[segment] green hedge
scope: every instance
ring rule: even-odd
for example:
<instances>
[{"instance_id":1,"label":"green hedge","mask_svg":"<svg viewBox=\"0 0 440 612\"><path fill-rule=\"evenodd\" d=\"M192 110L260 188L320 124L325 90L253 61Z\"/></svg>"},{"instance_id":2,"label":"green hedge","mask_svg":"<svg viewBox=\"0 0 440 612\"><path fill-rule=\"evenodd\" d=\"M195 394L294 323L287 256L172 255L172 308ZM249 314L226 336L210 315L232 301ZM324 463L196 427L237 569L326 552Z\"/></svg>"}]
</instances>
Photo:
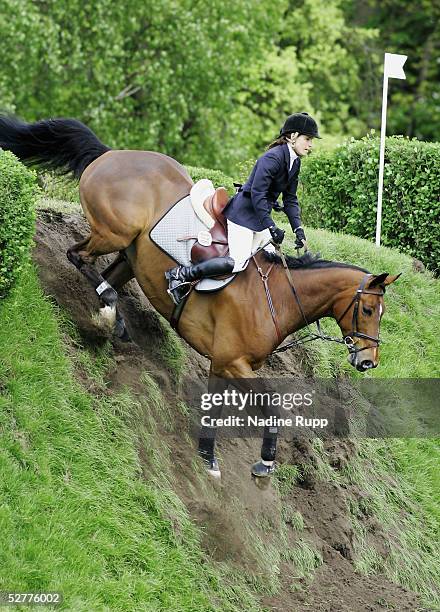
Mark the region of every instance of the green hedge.
<instances>
[{"instance_id":1,"label":"green hedge","mask_svg":"<svg viewBox=\"0 0 440 612\"><path fill-rule=\"evenodd\" d=\"M35 229L35 215L34 204L38 190L35 173L22 165L12 153L0 150L0 299L6 295L17 279L23 268L29 260L29 254Z\"/></svg>"},{"instance_id":2,"label":"green hedge","mask_svg":"<svg viewBox=\"0 0 440 612\"><path fill-rule=\"evenodd\" d=\"M402 137L391 137L386 139L385 156L382 230L382 243L422 260L429 268L438 274L440 270L440 144L423 142ZM371 240L375 239L379 156L379 138L368 136L358 141L352 140L329 152L322 151L305 160L301 172L303 192L300 196L304 222L313 226L351 234Z\"/></svg>"},{"instance_id":3,"label":"green hedge","mask_svg":"<svg viewBox=\"0 0 440 612\"><path fill-rule=\"evenodd\" d=\"M206 178L212 181L215 188L221 187L225 187L231 196L235 193L234 183L234 179L220 171L216 170L199 167L189 166L185 166L192 179L194 183L201 179Z\"/></svg>"}]
</instances>

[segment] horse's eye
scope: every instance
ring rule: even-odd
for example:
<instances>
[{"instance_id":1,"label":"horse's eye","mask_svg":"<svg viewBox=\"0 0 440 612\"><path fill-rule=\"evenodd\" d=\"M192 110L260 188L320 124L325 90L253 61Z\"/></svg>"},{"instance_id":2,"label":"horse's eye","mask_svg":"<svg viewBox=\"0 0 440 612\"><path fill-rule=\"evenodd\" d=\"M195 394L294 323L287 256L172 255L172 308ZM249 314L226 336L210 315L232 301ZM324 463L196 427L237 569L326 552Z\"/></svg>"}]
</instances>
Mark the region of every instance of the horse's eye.
<instances>
[{"instance_id":1,"label":"horse's eye","mask_svg":"<svg viewBox=\"0 0 440 612\"><path fill-rule=\"evenodd\" d=\"M373 310L367 307L363 306L363 313L368 316L371 316L373 314Z\"/></svg>"}]
</instances>

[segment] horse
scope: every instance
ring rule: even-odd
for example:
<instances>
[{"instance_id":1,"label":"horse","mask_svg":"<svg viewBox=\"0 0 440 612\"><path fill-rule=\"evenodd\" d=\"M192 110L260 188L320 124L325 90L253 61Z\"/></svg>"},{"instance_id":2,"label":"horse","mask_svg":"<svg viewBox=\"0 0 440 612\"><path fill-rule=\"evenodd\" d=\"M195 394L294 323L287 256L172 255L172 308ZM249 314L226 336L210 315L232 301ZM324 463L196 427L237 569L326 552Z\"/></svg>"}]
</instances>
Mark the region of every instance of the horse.
<instances>
[{"instance_id":1,"label":"horse","mask_svg":"<svg viewBox=\"0 0 440 612\"><path fill-rule=\"evenodd\" d=\"M114 150L104 145L88 127L74 119L53 119L27 123L9 115L0 117L0 147L11 151L25 163L72 174L78 179L81 204L90 227L90 234L67 251L68 258L93 285L101 300L103 317L111 313L112 323L116 322L117 290L134 277L153 307L170 322L174 306L168 295L165 272L176 263L151 241L149 231L173 204L189 194L193 182L184 166L161 152L134 150ZM376 275L356 266L323 260L307 254L297 258L261 253L222 291L209 294L190 293L179 321L178 332L193 349L210 360L209 386L215 388L215 379L253 379L266 359L289 335L324 317L331 317L337 321L348 349L349 363L362 372L377 367L379 360L379 329L384 310L383 296L386 288L399 277L385 273ZM252 467L253 476L267 476L273 474L278 429L265 427L260 459ZM210 474L220 476L215 450L216 427L206 432L201 427L198 452L205 461ZM101 274L93 267L98 256L117 253L115 261ZM123 321L119 315L119 335L127 336Z\"/></svg>"}]
</instances>

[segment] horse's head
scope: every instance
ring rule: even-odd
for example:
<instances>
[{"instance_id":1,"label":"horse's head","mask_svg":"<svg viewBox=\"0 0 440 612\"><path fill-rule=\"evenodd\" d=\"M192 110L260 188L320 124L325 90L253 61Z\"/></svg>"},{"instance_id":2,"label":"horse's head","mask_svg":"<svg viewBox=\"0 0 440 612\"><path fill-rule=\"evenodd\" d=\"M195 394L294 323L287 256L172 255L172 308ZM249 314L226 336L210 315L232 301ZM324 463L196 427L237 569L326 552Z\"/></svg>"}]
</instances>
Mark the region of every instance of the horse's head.
<instances>
[{"instance_id":1,"label":"horse's head","mask_svg":"<svg viewBox=\"0 0 440 612\"><path fill-rule=\"evenodd\" d=\"M358 286L344 292L340 299L335 302L334 309L334 315L339 325L349 352L348 362L362 372L377 367L379 359L379 329L382 316L384 312L384 304L383 297L386 287L395 281L401 274L392 276L387 273L378 275L366 274Z\"/></svg>"}]
</instances>

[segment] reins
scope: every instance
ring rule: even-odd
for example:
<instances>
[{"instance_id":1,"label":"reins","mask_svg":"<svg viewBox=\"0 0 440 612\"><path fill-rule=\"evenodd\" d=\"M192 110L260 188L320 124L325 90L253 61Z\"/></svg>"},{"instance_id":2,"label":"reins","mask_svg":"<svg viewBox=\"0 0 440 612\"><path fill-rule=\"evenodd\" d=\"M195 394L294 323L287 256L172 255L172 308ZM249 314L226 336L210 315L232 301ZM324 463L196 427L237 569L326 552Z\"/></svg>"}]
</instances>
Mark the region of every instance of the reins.
<instances>
[{"instance_id":1,"label":"reins","mask_svg":"<svg viewBox=\"0 0 440 612\"><path fill-rule=\"evenodd\" d=\"M358 331L358 317L360 298L361 294L369 294L383 296L384 292L373 292L364 290L366 283L371 274L365 274L351 301L337 321L338 325L353 305L352 326L351 332L343 337L342 339L322 333L320 319L316 320L317 333L311 330L311 324L307 318L293 280L292 275L283 252L277 246L277 251L280 257L288 282L305 324L306 330L304 334L273 350L271 354L282 352L294 347L302 345L315 340L320 340L344 344L350 352L355 354L373 347L356 348L355 338L367 339L375 343L376 348L380 343L379 337L370 336ZM259 251L270 243L267 243L251 256L263 283L270 312L277 335L278 343L281 344L283 340L276 314L268 282L269 277L275 265L275 261L271 263L266 272L259 266L255 257ZM197 281L191 283L188 292L179 305L174 307L170 320L171 326L177 331L178 323L187 300Z\"/></svg>"},{"instance_id":2,"label":"reins","mask_svg":"<svg viewBox=\"0 0 440 612\"><path fill-rule=\"evenodd\" d=\"M279 246L277 250L280 257L290 287L304 321L307 332L300 337L293 340L273 350L271 354L282 352L294 347L316 340L321 340L343 344L347 347L350 353L357 353L372 347L355 348L355 342L354 338L360 338L371 340L377 347L380 343L379 337L374 337L362 333L357 330L358 324L358 315L360 298L361 294L371 294L381 296L385 293L369 292L364 289L367 279L372 275L367 273L363 278L354 296L347 307L337 321L338 325L354 303L351 332L342 338L337 338L323 333L321 328L320 319L316 321L318 333L311 331L311 325L306 316L292 277L291 271L288 267L285 257ZM278 323L275 310L268 285L268 278L274 266L273 262L265 274L259 266L253 254L252 258L263 282L268 302L269 308L276 331L279 343L282 342Z\"/></svg>"}]
</instances>

